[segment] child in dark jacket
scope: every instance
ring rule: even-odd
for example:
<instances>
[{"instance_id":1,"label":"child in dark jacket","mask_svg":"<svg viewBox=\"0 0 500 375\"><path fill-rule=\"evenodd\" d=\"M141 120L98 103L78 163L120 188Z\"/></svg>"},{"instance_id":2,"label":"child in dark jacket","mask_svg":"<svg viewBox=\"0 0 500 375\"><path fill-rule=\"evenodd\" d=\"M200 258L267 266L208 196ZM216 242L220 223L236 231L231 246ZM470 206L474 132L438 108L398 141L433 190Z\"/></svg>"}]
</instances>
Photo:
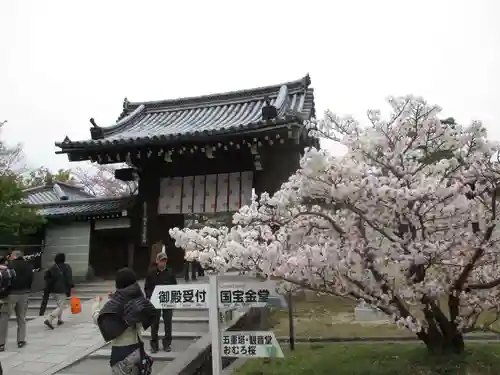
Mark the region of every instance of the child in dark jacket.
<instances>
[{"instance_id":1,"label":"child in dark jacket","mask_svg":"<svg viewBox=\"0 0 500 375\"><path fill-rule=\"evenodd\" d=\"M167 266L168 256L162 252L157 255L156 261L156 265L150 272L146 278L144 290L147 298L150 299L156 286L163 285L176 285L177 281L174 273ZM151 351L154 353L159 350L158 341L158 334L161 315L163 318L165 329L165 335L162 341L163 349L168 352L171 351L172 331L172 309L162 309L157 311L157 316L155 321L151 327Z\"/></svg>"}]
</instances>

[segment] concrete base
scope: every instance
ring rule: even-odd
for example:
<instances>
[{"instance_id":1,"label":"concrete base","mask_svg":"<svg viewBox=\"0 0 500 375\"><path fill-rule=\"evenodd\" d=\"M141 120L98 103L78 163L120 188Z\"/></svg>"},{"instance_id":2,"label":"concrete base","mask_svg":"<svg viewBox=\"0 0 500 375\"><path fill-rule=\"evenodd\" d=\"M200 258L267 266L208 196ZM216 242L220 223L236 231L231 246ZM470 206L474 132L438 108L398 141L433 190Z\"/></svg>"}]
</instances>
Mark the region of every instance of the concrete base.
<instances>
[{"instance_id":1,"label":"concrete base","mask_svg":"<svg viewBox=\"0 0 500 375\"><path fill-rule=\"evenodd\" d=\"M388 320L388 319L387 315L380 311L370 307L366 306L357 306L355 309L355 320L358 321L362 321L366 322L373 321L379 321Z\"/></svg>"}]
</instances>

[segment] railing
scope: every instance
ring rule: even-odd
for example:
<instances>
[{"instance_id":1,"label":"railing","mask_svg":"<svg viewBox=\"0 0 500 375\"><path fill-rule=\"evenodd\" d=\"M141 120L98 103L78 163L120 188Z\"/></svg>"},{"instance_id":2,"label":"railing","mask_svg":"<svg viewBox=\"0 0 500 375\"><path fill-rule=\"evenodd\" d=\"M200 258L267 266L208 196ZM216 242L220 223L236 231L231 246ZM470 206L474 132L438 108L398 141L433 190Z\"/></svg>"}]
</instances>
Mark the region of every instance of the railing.
<instances>
[{"instance_id":1,"label":"railing","mask_svg":"<svg viewBox=\"0 0 500 375\"><path fill-rule=\"evenodd\" d=\"M160 371L158 375L212 375L211 338L211 334L207 333L201 338L187 349L183 358L179 358L170 363L166 368ZM262 330L267 329L267 315L268 309L260 307L256 308L251 307L244 310L234 310L236 309L227 310L221 313L221 322L223 322L223 329L230 331L239 331ZM223 358L223 368L228 366L237 359L235 358Z\"/></svg>"}]
</instances>

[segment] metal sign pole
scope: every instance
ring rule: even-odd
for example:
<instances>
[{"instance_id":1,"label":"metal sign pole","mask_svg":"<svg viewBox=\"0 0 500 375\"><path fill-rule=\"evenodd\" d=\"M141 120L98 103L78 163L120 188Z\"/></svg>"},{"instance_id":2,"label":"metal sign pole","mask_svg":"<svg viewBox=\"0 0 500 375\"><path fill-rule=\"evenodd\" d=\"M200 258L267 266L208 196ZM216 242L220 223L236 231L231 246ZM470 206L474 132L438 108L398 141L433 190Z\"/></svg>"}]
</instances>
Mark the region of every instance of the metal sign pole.
<instances>
[{"instance_id":1,"label":"metal sign pole","mask_svg":"<svg viewBox=\"0 0 500 375\"><path fill-rule=\"evenodd\" d=\"M221 375L222 373L221 341L220 328L220 322L218 300L218 276L215 274L209 276L209 291L208 295L209 303L208 305L209 309L209 327L211 335L212 347L212 375Z\"/></svg>"}]
</instances>

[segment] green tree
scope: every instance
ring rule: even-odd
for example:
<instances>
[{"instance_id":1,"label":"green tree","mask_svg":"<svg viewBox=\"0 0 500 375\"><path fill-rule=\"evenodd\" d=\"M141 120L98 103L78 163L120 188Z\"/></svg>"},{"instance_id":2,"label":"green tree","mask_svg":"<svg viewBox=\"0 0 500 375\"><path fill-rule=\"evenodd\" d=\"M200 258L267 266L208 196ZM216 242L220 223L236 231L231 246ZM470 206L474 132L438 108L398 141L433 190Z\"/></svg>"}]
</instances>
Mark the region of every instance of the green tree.
<instances>
[{"instance_id":1,"label":"green tree","mask_svg":"<svg viewBox=\"0 0 500 375\"><path fill-rule=\"evenodd\" d=\"M59 169L56 173L52 173L47 167L42 166L38 168L33 170L32 170L26 175L23 176L23 186L26 188L34 187L52 183L53 181L57 181L69 183L77 183L70 169Z\"/></svg>"},{"instance_id":2,"label":"green tree","mask_svg":"<svg viewBox=\"0 0 500 375\"><path fill-rule=\"evenodd\" d=\"M16 169L22 157L22 149L19 144L13 147L7 145L0 136L0 238L2 243L17 243L24 233L29 233L35 230L43 223L43 218L36 213L35 209L27 207L23 204L22 178ZM0 132L1 128L6 122L0 122Z\"/></svg>"}]
</instances>

